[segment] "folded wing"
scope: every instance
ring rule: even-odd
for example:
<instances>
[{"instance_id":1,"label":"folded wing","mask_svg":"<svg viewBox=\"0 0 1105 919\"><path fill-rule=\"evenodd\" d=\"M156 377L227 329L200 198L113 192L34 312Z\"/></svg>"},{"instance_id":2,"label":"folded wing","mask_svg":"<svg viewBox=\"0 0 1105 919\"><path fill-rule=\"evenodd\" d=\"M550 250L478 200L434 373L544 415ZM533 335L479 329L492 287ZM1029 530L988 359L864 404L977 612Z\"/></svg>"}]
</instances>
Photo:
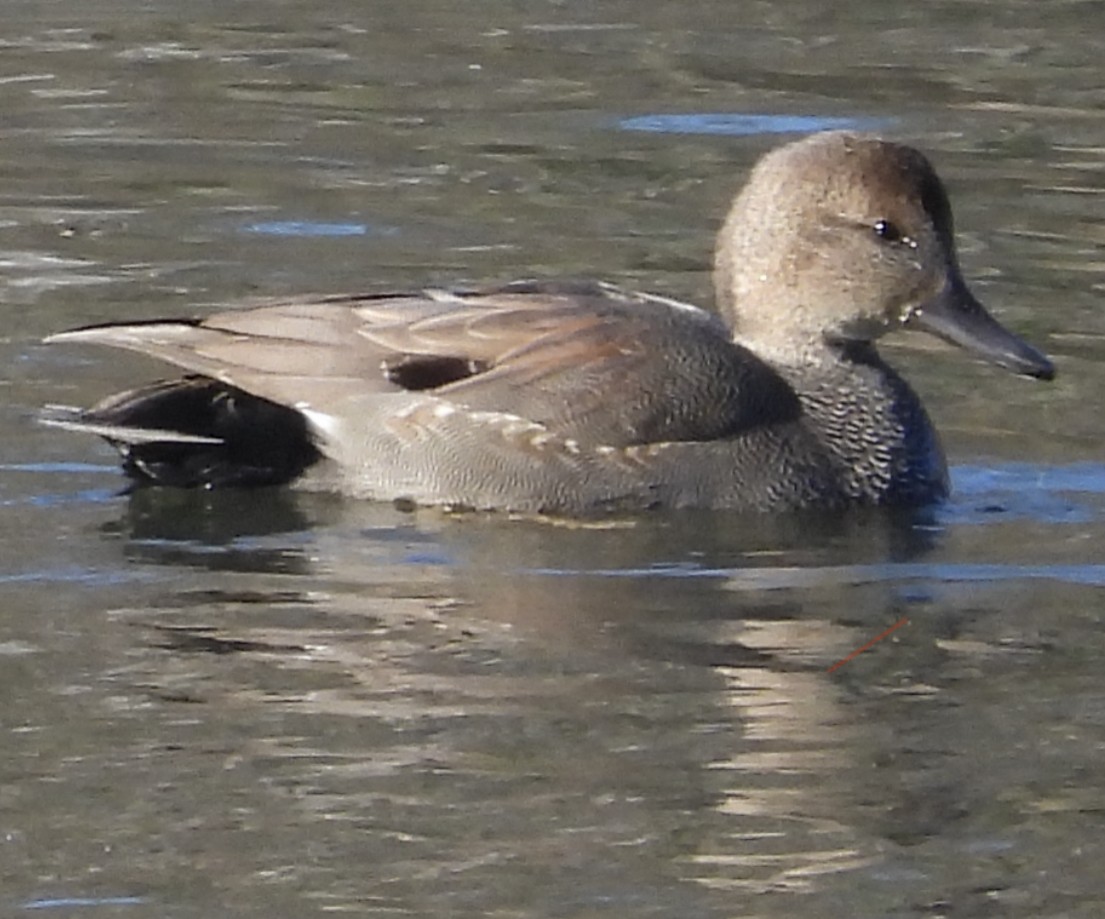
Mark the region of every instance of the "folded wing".
<instances>
[{"instance_id":1,"label":"folded wing","mask_svg":"<svg viewBox=\"0 0 1105 919\"><path fill-rule=\"evenodd\" d=\"M504 413L534 422L560 436L617 447L668 441L699 441L730 437L749 427L792 417L798 408L790 389L758 358L731 342L719 320L695 307L602 285L549 285L521 282L489 291L459 293L431 291L412 294L327 297L309 301L278 302L194 320L102 325L54 335L52 341L97 343L137 351L287 407L341 416L342 406L356 404L375 393L423 392L472 411Z\"/></svg>"}]
</instances>

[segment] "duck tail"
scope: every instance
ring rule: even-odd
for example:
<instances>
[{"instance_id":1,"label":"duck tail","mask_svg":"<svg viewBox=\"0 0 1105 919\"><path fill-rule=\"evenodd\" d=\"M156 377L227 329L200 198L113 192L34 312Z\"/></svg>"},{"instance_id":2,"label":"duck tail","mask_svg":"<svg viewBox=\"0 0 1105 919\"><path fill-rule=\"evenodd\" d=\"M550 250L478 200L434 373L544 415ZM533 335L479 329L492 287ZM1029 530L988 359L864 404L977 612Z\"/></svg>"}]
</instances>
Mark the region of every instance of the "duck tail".
<instances>
[{"instance_id":1,"label":"duck tail","mask_svg":"<svg viewBox=\"0 0 1105 919\"><path fill-rule=\"evenodd\" d=\"M60 405L46 405L36 420L47 426L100 436L120 453L124 472L138 484L204 488L279 485L291 482L321 458L303 414L208 377L192 376L181 379L159 382L113 395L89 409Z\"/></svg>"}]
</instances>

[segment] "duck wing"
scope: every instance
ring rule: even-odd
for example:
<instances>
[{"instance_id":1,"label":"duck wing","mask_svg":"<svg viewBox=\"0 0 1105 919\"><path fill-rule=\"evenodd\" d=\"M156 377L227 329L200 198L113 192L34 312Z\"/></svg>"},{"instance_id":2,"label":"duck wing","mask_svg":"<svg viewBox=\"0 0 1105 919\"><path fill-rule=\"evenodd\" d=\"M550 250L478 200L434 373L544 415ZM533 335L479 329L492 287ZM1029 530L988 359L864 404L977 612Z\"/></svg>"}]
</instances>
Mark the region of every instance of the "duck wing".
<instances>
[{"instance_id":1,"label":"duck wing","mask_svg":"<svg viewBox=\"0 0 1105 919\"><path fill-rule=\"evenodd\" d=\"M599 284L550 284L518 282L496 289L462 292L432 291L379 295L347 295L278 302L218 313L203 319L101 325L57 334L47 341L96 343L136 351L308 415L342 420L346 412L358 411L375 395L414 393L473 412L517 417L562 437L617 447L671 441L706 441L729 437L751 427L795 417L799 407L791 389L769 366L730 340L728 332L715 316L688 304Z\"/></svg>"}]
</instances>

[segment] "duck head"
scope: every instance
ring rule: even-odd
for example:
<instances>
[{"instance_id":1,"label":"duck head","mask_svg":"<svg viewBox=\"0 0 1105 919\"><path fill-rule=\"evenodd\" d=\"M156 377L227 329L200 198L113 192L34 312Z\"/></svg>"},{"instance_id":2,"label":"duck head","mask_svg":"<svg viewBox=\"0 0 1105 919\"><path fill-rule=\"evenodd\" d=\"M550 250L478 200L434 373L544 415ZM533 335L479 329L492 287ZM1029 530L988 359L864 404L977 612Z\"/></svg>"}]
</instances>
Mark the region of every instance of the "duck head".
<instances>
[{"instance_id":1,"label":"duck head","mask_svg":"<svg viewBox=\"0 0 1105 919\"><path fill-rule=\"evenodd\" d=\"M715 262L715 285L719 310L733 328L736 339L775 361L802 363L825 358L847 343L870 342L898 328L926 330L1018 374L1045 379L1054 377L1054 367L1043 354L1001 326L972 295L961 275L954 242L952 213L944 187L927 159L914 148L873 137L842 132L825 132L776 149L762 158L735 200L719 236Z\"/></svg>"}]
</instances>

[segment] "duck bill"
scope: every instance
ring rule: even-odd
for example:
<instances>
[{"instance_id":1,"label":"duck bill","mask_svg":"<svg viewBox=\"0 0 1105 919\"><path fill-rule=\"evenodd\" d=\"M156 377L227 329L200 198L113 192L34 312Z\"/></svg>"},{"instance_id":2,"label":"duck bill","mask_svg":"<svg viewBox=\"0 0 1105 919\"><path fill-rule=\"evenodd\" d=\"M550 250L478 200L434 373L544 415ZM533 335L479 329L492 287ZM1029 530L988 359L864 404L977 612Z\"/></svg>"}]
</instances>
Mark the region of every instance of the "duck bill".
<instances>
[{"instance_id":1,"label":"duck bill","mask_svg":"<svg viewBox=\"0 0 1105 919\"><path fill-rule=\"evenodd\" d=\"M921 329L962 347L990 362L1018 374L1044 380L1051 380L1055 374L1054 366L1045 355L1006 329L992 317L970 292L961 279L956 278L949 281L940 293L914 310L905 322L906 328Z\"/></svg>"}]
</instances>

